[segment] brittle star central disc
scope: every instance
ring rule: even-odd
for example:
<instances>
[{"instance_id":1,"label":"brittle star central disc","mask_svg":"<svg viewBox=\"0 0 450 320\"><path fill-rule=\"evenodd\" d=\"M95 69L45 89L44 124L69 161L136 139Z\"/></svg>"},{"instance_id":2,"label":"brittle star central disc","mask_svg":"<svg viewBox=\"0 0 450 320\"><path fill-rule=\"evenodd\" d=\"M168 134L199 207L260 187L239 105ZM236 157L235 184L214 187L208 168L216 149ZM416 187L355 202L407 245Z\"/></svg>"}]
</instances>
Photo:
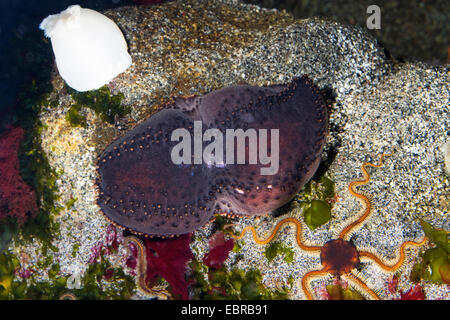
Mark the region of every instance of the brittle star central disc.
<instances>
[{"instance_id":1,"label":"brittle star central disc","mask_svg":"<svg viewBox=\"0 0 450 320\"><path fill-rule=\"evenodd\" d=\"M335 239L327 242L321 249L320 257L322 264L326 270L334 275L339 275L347 273L358 266L360 261L359 258L359 254L356 247L352 242L341 239Z\"/></svg>"}]
</instances>

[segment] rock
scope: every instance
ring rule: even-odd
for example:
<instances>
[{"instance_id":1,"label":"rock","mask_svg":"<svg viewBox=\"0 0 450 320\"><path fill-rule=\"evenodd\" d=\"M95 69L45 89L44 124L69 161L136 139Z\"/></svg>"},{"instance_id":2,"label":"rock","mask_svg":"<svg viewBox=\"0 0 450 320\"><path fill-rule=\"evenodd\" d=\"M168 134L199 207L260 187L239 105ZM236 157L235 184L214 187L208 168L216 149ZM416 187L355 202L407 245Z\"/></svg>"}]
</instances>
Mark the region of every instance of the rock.
<instances>
[{"instance_id":1,"label":"rock","mask_svg":"<svg viewBox=\"0 0 450 320\"><path fill-rule=\"evenodd\" d=\"M355 233L356 247L369 247L380 255L391 257L403 241L416 239L422 232L415 220L416 214L438 227L446 227L444 198L450 193L448 179L443 172L443 154L439 149L446 139L448 129L449 73L445 68L418 64L392 65L375 39L361 29L318 19L296 20L289 14L228 0L216 1L190 0L170 2L157 6L125 7L103 12L120 26L127 41L134 64L109 84L112 93L125 95L121 103L130 107L131 113L112 124L105 122L91 109L81 108L80 113L87 118L85 127L71 127L65 116L74 102L58 75L52 80L55 88L53 95L59 99L59 106L42 111L40 118L46 126L42 134L43 147L53 168L63 171L58 183L64 204L71 197L78 199L74 206L77 215L62 214L61 237L58 242L61 270L69 270L73 264L83 265L89 255L89 250L101 235L98 230L108 225L95 204L94 180L96 176L94 163L97 156L113 139L155 111L176 96L202 94L212 90L245 82L255 86L286 82L296 76L307 74L322 88L331 91L334 100L330 122L330 134L325 158L332 162L328 172L335 180L337 193L344 198L334 206L331 221L312 232L305 229L305 238L312 243L322 244L342 230L342 221L358 213L361 205L347 193L348 182L360 177L359 166L365 161L376 162L378 153L394 152L382 168L371 170L372 180L363 190L372 195L375 208L363 229ZM244 269L251 265L259 265L262 273L285 280L290 276L300 279L312 264L319 266L319 258L304 259L302 253L297 251L292 264L283 263L269 264L251 240L242 246L243 259L235 265ZM377 269L366 268L362 272L371 279L371 289L383 289L386 275ZM238 223L250 223L260 229L270 230L280 219L269 216L258 221L243 219ZM293 232L284 232L278 239L292 244ZM73 259L70 249L74 242L80 243L79 254ZM69 226L75 222L81 225L78 231L69 233ZM198 240L194 245L204 251L208 244ZM301 290L293 290L292 298L303 298ZM208 237L208 230L199 230L199 239ZM425 292L429 298L439 290L432 288ZM298 209L289 214L299 217ZM267 286L276 286L268 279Z\"/></svg>"},{"instance_id":2,"label":"rock","mask_svg":"<svg viewBox=\"0 0 450 320\"><path fill-rule=\"evenodd\" d=\"M162 97L205 93L218 88L244 83L259 85L285 82L296 76L308 74L319 86L333 89L339 97L353 90L365 82L377 82L390 68L390 64L386 59L383 49L378 46L376 40L360 29L318 19L296 20L285 12L262 9L256 6L244 5L236 1L177 1L160 6L119 8L104 13L121 27L129 44L129 50L134 62L129 71L115 79L114 87L124 93L128 104L133 106L133 116L136 120Z\"/></svg>"},{"instance_id":3,"label":"rock","mask_svg":"<svg viewBox=\"0 0 450 320\"><path fill-rule=\"evenodd\" d=\"M360 188L374 197L375 210L371 219L364 228L363 232L354 240L358 247L368 243L376 247L378 253L388 257L407 239L416 239L421 229L416 218L420 217L440 228L448 229L447 213L449 209L447 200L450 195L450 183L444 172L444 158L441 148L447 138L447 133L450 127L449 110L449 73L444 67L433 67L418 63L405 63L394 67L392 71L376 84L369 84L362 86L345 97L341 104L342 109L332 114L330 122L343 129L337 136L341 143L337 156L330 168L334 175L337 190L345 190L348 182L361 177L358 167L365 161L377 162L377 155L383 152L392 154L381 168L370 170L373 174L371 181L366 189ZM333 214L338 214L345 219L358 212L359 206L349 194L345 192L342 206L338 203L333 210ZM336 224L337 232L339 231L339 221L334 220ZM346 203L356 204L348 207Z\"/></svg>"},{"instance_id":4,"label":"rock","mask_svg":"<svg viewBox=\"0 0 450 320\"><path fill-rule=\"evenodd\" d=\"M448 175L450 175L450 140L449 140L443 145L442 149L444 156L445 169Z\"/></svg>"}]
</instances>

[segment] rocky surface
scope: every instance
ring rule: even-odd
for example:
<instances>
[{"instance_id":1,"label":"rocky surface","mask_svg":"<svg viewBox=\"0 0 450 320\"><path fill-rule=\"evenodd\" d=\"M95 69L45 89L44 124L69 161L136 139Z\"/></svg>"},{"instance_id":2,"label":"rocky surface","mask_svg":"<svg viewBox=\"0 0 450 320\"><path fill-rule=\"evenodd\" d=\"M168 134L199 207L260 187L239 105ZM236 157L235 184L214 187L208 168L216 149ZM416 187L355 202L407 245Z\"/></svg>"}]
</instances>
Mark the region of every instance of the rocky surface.
<instances>
[{"instance_id":1,"label":"rocky surface","mask_svg":"<svg viewBox=\"0 0 450 320\"><path fill-rule=\"evenodd\" d=\"M405 59L411 59L436 64L449 62L448 49L448 35L450 31L450 26L447 22L450 9L450 3L441 1L427 1L415 0L405 1L401 0L379 1L375 3L370 0L361 0L356 2L352 0L337 0L333 1L323 0L243 0L247 3L257 4L261 7L283 9L293 13L296 18L305 18L315 16L324 17L347 24L357 25L366 29L367 18L371 15L367 13L368 7L375 4L381 9L381 28L367 31L378 39L394 58Z\"/></svg>"},{"instance_id":2,"label":"rocky surface","mask_svg":"<svg viewBox=\"0 0 450 320\"><path fill-rule=\"evenodd\" d=\"M305 238L312 243L321 244L335 237L345 224L345 220L358 212L362 206L347 191L348 182L361 177L359 167L365 161L377 161L377 154L393 152L382 168L371 170L373 180L361 189L372 196L375 209L365 225L353 235L357 247L366 247L391 259L402 242L417 239L423 235L416 218L421 217L438 227L448 229L449 183L444 171L444 156L441 148L446 141L450 125L448 116L449 86L449 69L418 64L393 65L386 57L382 48L364 30L318 19L297 20L287 13L242 4L236 1L213 1L191 0L170 2L159 6L118 8L105 13L123 29L134 65L108 85L113 93L122 92L125 97L122 103L131 107L131 114L112 125L104 122L90 109L81 109L87 120L86 127L71 127L66 118L67 111L74 102L59 76L55 75L53 97L59 99L59 105L42 112L41 119L46 126L42 134L43 147L52 166L62 173L58 182L62 205L72 198L77 199L71 208L62 212L58 219L61 223L61 236L53 242L60 249L55 255L61 266L61 272L72 273L85 271L91 249L102 237L107 223L95 202L94 180L96 176L94 162L100 151L132 125L141 121L176 96L202 94L218 88L244 83L263 85L286 82L293 77L307 74L322 88L328 90L334 98L331 108L330 131L325 157L337 152L328 172L336 183L336 191L341 198L334 207L332 221L312 232L306 229ZM247 236L241 252L245 257L234 266L241 268L260 266L266 286L276 287L290 276L299 279L309 270L321 268L319 256L308 256L296 248L293 228L284 228L278 239L295 249L294 262L289 264L278 258L268 263L262 253L265 248L258 246ZM386 298L385 286L389 275L369 262L361 271L369 286ZM272 229L279 219L270 215L258 220L242 218L237 224L256 226L261 233ZM191 243L200 259L208 248L207 239L210 231L209 226L197 232L197 242ZM428 284L425 288L428 298L450 298L445 287ZM402 284L408 288L407 275L418 250L412 248L402 274ZM305 298L297 281L290 294L293 299ZM301 212L295 209L287 215L301 217ZM71 255L75 243L80 244L77 254ZM320 281L313 281L312 287L320 287ZM234 262L235 255L231 254L228 265Z\"/></svg>"}]
</instances>

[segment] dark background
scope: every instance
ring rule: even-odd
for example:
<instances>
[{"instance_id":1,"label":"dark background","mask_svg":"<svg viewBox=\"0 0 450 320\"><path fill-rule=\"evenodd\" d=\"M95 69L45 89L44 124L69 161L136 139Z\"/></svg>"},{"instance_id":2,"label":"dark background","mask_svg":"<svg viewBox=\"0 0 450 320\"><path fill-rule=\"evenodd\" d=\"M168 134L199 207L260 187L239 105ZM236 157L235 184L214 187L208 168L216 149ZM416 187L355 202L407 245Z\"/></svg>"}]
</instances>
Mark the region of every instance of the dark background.
<instances>
[{"instance_id":1,"label":"dark background","mask_svg":"<svg viewBox=\"0 0 450 320\"><path fill-rule=\"evenodd\" d=\"M356 24L366 29L366 10L369 5L376 4L381 8L381 30L369 30L397 61L418 60L434 64L448 63L449 53L450 1L401 0L385 1L315 0L243 0L248 3L252 3L269 8L285 9L300 18L320 16L349 24ZM39 84L43 81L48 81L49 71L53 59L50 42L44 40L43 32L37 26L47 15L59 13L73 3L99 11L109 8L126 5L132 5L136 2L146 2L146 0L80 0L76 1L62 0L0 0L0 126L9 122L15 109L27 99L30 89L36 87L35 94L39 94ZM159 2L162 0L147 0L147 2Z\"/></svg>"}]
</instances>

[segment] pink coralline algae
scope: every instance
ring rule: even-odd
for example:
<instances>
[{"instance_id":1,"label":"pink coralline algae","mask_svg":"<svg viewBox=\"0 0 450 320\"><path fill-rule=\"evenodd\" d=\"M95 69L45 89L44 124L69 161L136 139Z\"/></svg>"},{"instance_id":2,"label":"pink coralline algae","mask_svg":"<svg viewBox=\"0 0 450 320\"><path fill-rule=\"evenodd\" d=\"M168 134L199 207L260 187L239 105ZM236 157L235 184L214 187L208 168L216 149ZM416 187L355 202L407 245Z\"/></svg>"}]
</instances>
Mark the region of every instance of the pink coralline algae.
<instances>
[{"instance_id":1,"label":"pink coralline algae","mask_svg":"<svg viewBox=\"0 0 450 320\"><path fill-rule=\"evenodd\" d=\"M116 227L111 224L106 228L105 244L103 241L99 241L95 246L91 248L91 253L89 257L89 264L98 263L98 258L103 254L110 255L113 251L117 251L118 247L117 232Z\"/></svg>"},{"instance_id":2,"label":"pink coralline algae","mask_svg":"<svg viewBox=\"0 0 450 320\"><path fill-rule=\"evenodd\" d=\"M104 247L102 240L95 245L95 246L91 248L91 253L89 257L89 264L97 263L98 261L97 259L102 255L102 251Z\"/></svg>"},{"instance_id":3,"label":"pink coralline algae","mask_svg":"<svg viewBox=\"0 0 450 320\"><path fill-rule=\"evenodd\" d=\"M399 278L395 276L393 276L391 280L387 282L387 288L389 293L392 294L396 293L398 288Z\"/></svg>"},{"instance_id":4,"label":"pink coralline algae","mask_svg":"<svg viewBox=\"0 0 450 320\"><path fill-rule=\"evenodd\" d=\"M410 288L408 291L404 292L402 290L398 290L399 283L400 279L396 276L394 275L387 283L387 291L391 294L397 295L398 293L400 294L400 298L394 298L394 300L424 300L426 299L425 294L422 287L420 285L416 285Z\"/></svg>"},{"instance_id":5,"label":"pink coralline algae","mask_svg":"<svg viewBox=\"0 0 450 320\"><path fill-rule=\"evenodd\" d=\"M132 269L131 274L136 275L136 272L134 271L136 268L137 264L138 250L135 245L134 243L129 243L128 245L130 249L131 253L132 254L128 256L125 263L128 268Z\"/></svg>"},{"instance_id":6,"label":"pink coralline algae","mask_svg":"<svg viewBox=\"0 0 450 320\"><path fill-rule=\"evenodd\" d=\"M405 293L402 291L400 291L400 296L401 296L399 300L426 300L425 295L421 286L419 285L417 285L411 288Z\"/></svg>"},{"instance_id":7,"label":"pink coralline algae","mask_svg":"<svg viewBox=\"0 0 450 320\"><path fill-rule=\"evenodd\" d=\"M24 135L24 130L19 127L11 127L0 135L0 220L11 218L16 220L19 225L23 225L29 218L35 216L38 210L36 196L34 192L23 180L20 175L18 154L21 141Z\"/></svg>"},{"instance_id":8,"label":"pink coralline algae","mask_svg":"<svg viewBox=\"0 0 450 320\"><path fill-rule=\"evenodd\" d=\"M191 234L186 234L175 238L160 240L145 238L144 241L146 250L147 268L147 274L146 278L150 288L159 277L163 278L170 284L173 297L186 300L188 299L188 288L189 284L185 276L188 262L192 259L192 253L189 245L191 238Z\"/></svg>"},{"instance_id":9,"label":"pink coralline algae","mask_svg":"<svg viewBox=\"0 0 450 320\"><path fill-rule=\"evenodd\" d=\"M109 254L111 250L117 251L118 248L117 231L116 227L112 224L111 224L107 227L106 234L106 245L107 253Z\"/></svg>"},{"instance_id":10,"label":"pink coralline algae","mask_svg":"<svg viewBox=\"0 0 450 320\"><path fill-rule=\"evenodd\" d=\"M204 257L203 262L209 267L215 269L220 269L223 265L225 261L228 257L229 253L234 247L234 239L225 240L223 232L217 232L210 238L209 243L210 252Z\"/></svg>"},{"instance_id":11,"label":"pink coralline algae","mask_svg":"<svg viewBox=\"0 0 450 320\"><path fill-rule=\"evenodd\" d=\"M33 270L24 268L19 268L21 269L16 270L16 274L22 278L25 279L27 279L32 276Z\"/></svg>"},{"instance_id":12,"label":"pink coralline algae","mask_svg":"<svg viewBox=\"0 0 450 320\"><path fill-rule=\"evenodd\" d=\"M334 297L328 292L326 283L323 283L320 287L316 288L316 293L318 297L322 300L334 300ZM348 282L344 280L336 278L333 281L332 285L339 288L345 291L348 287Z\"/></svg>"}]
</instances>

